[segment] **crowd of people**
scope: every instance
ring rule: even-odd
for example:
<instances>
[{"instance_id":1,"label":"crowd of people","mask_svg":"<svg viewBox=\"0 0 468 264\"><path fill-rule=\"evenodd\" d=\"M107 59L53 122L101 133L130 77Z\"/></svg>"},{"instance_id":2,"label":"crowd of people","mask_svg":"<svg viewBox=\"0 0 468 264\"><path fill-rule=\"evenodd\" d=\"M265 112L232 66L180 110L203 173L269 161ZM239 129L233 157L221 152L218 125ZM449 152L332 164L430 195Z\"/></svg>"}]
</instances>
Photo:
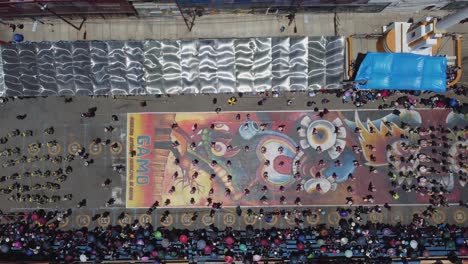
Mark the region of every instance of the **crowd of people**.
<instances>
[{"instance_id":1,"label":"crowd of people","mask_svg":"<svg viewBox=\"0 0 468 264\"><path fill-rule=\"evenodd\" d=\"M62 230L60 225L65 219L71 217L73 210L38 210L19 214L1 213L0 234L0 257L19 256L23 258L73 261L77 259L98 261L120 259L146 260L161 261L169 258L186 259L202 257L252 263L271 258L287 258L293 263L315 262L328 255L363 258L384 260L392 257L411 258L431 255L431 247L444 245L451 258L467 254L466 240L468 233L465 227L445 225L430 226L427 220L437 211L437 207L448 205L446 197L451 191L430 175L440 173L453 173L459 175L460 184L466 183L467 175L458 171L453 171L447 159L452 158L461 167L465 166L466 158L463 152L458 156L451 156L448 151L448 141L464 140L464 138L449 139L445 127L430 127L410 128L421 137L413 145L401 146L410 149L419 147L410 158L392 156L390 169L398 163L413 163L417 160L421 164L414 173L419 174L414 184L400 184L397 177L409 177L395 172L390 173L394 189L378 191L389 191L396 200L399 191L414 192L429 196L431 205L420 214L414 214L412 223L407 225L374 224L363 221L363 215L382 212L382 206L374 205L372 193L377 191L371 181L367 183L370 194L362 199L367 206L348 207L355 202L346 198L345 206L336 208L341 218L337 228L324 225L308 226L306 219L322 214L321 210L303 209L262 209L255 211L238 207L236 211L240 218L244 214L257 217L269 224L275 216L294 220L295 228L289 229L272 228L259 230L249 226L245 231L237 231L230 228L220 231L215 226L195 231L158 228L136 221L129 225ZM0 177L0 194L14 202L53 207L60 207L60 202L75 199L72 193L61 195L47 195L57 190L73 175L74 166L91 166L94 162L85 146L69 155L31 154L46 149L53 152L58 143L54 137L55 129L52 125L42 131L14 129L0 137L2 166L10 170L28 164L44 163L46 169L20 170ZM441 95L435 95L423 99L418 92L378 91L362 91L350 87L342 90L326 90L308 93L310 100L305 104L323 115L327 113L328 96L336 96L345 104L352 104L358 108L368 103L381 102L379 109L389 109L398 108L413 109L417 107L450 108L457 112L466 112L466 103ZM170 206L170 198L163 201L156 201L147 211L148 215L158 210L163 222L171 212L160 207ZM25 148L12 143L17 137L46 137L46 144L34 141ZM279 92L261 92L259 106L267 104L270 97L279 97ZM110 141L96 137L88 143L116 148ZM211 217L222 209L222 202L210 201ZM92 107L81 114L81 118L94 118L98 107ZM229 98L228 105L235 105L243 95L242 93ZM87 207L87 199L76 200L77 208ZM120 173L125 171L125 165L117 165L112 169ZM214 98L215 112L222 112L218 100ZM108 177L100 186L106 187L113 183ZM28 120L27 114L18 114L17 120ZM320 92L323 98L318 103L312 100ZM116 202L112 196L104 205L111 206ZM115 127L107 126L103 133L112 133ZM1 104L19 98L1 98ZM466 89L456 89L457 94L466 95ZM429 146L430 152L421 152L421 146ZM287 106L295 103L291 97L287 101ZM112 122L118 121L118 115L112 115ZM95 221L103 215L97 214L91 219ZM301 201L296 199L295 205L300 207ZM194 213L192 220L196 220L199 213ZM129 156L135 155L134 150L129 150ZM58 168L48 169L47 163ZM384 208L391 210L391 206L385 203ZM65 102L69 103L74 100L66 97ZM453 128L461 132L467 128ZM228 197L230 189L223 190ZM460 201L460 206L467 206L465 202ZM353 193L354 189L348 187L348 192ZM425 161L435 165L423 165ZM139 106L147 107L146 101ZM251 191L246 189L245 196ZM294 247L289 247L292 240ZM125 216L123 211L119 218Z\"/></svg>"},{"instance_id":2,"label":"crowd of people","mask_svg":"<svg viewBox=\"0 0 468 264\"><path fill-rule=\"evenodd\" d=\"M390 259L395 257L409 259L444 254L455 263L459 257L468 255L466 243L468 236L468 229L464 227L442 224L436 226L430 225L417 215L413 215L413 221L407 225L399 224L395 225L371 223L359 223L352 218L342 217L337 227L331 227L321 223L313 226L280 229L275 227L267 229L254 229L251 225L240 231L229 227L221 231L213 225L206 228L191 231L187 230L169 229L163 227L155 228L150 224L140 224L137 220L131 224L102 227L65 230L58 228L61 220L70 216L69 212L37 210L33 212L13 215L2 214L0 228L0 255L1 259L15 258L34 260L45 259L53 261L72 262L76 260L100 262L106 260L130 260L149 261L156 263L166 260L188 260L203 259L222 260L228 263L239 261L246 263L258 263L263 260L284 258L293 263L323 263L325 257L359 258L366 263L390 263ZM265 213L265 218L272 213Z\"/></svg>"}]
</instances>

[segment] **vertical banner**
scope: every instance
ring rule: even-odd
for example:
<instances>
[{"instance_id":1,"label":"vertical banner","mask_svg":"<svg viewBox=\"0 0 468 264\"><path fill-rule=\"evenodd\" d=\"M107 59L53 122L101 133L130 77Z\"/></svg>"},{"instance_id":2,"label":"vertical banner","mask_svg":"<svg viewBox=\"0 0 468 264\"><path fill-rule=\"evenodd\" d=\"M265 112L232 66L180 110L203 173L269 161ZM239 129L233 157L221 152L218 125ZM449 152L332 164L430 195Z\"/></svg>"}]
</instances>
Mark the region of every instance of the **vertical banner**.
<instances>
[{"instance_id":1,"label":"vertical banner","mask_svg":"<svg viewBox=\"0 0 468 264\"><path fill-rule=\"evenodd\" d=\"M127 150L129 151L127 159L127 173L126 196L126 206L131 208L144 207L150 207L153 203L157 195L155 192L155 183L153 175L153 168L154 150L153 146L154 128L153 114L128 114L127 119L127 129L128 133L127 140Z\"/></svg>"}]
</instances>

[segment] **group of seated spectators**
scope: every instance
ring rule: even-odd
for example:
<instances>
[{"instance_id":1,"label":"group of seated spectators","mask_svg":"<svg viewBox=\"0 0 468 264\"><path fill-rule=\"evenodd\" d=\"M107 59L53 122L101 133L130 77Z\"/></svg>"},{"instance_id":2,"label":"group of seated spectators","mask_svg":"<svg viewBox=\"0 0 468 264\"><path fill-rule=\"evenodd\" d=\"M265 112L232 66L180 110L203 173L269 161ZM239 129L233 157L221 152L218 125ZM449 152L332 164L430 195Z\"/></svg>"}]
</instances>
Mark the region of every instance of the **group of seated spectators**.
<instances>
[{"instance_id":1,"label":"group of seated spectators","mask_svg":"<svg viewBox=\"0 0 468 264\"><path fill-rule=\"evenodd\" d=\"M254 229L251 225L241 231L229 227L221 231L213 225L204 229L192 230L167 229L163 227L155 228L149 224L142 225L137 222L123 226L119 225L103 227L62 230L59 226L60 222L57 217L65 217L59 212L38 210L29 214L3 215L0 227L0 259L14 258L16 260L43 260L72 262L78 260L100 262L106 260L130 260L149 261L156 263L166 260L215 260L228 262L241 261L245 263L253 263L270 259L286 259L294 263L314 263L326 257L342 258L351 263L355 258L367 259L369 263L378 260L383 264L393 258L415 259L420 257L445 256L455 259L468 254L467 242L468 234L468 227L441 224L436 226L427 224L418 217L409 225L393 225L368 222L364 224L356 222L351 218L342 217L337 227L328 226L324 224L312 226L280 229L275 227L267 229Z\"/></svg>"}]
</instances>

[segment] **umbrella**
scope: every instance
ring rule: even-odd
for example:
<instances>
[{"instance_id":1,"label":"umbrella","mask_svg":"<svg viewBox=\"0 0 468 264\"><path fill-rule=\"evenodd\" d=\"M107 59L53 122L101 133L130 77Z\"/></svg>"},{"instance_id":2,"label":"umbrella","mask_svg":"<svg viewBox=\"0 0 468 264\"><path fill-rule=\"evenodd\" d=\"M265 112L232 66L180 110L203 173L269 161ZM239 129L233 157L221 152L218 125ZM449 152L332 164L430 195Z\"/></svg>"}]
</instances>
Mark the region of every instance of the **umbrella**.
<instances>
[{"instance_id":1,"label":"umbrella","mask_svg":"<svg viewBox=\"0 0 468 264\"><path fill-rule=\"evenodd\" d=\"M86 255L85 254L81 254L79 258L81 262L86 262L88 259Z\"/></svg>"},{"instance_id":2,"label":"umbrella","mask_svg":"<svg viewBox=\"0 0 468 264\"><path fill-rule=\"evenodd\" d=\"M205 246L204 250L204 254L209 255L213 252L212 251L211 247L207 245L208 246Z\"/></svg>"},{"instance_id":3,"label":"umbrella","mask_svg":"<svg viewBox=\"0 0 468 264\"><path fill-rule=\"evenodd\" d=\"M318 247L320 247L325 244L325 241L322 239L318 239L317 242L316 241Z\"/></svg>"},{"instance_id":4,"label":"umbrella","mask_svg":"<svg viewBox=\"0 0 468 264\"><path fill-rule=\"evenodd\" d=\"M396 252L397 251L393 248L389 248L387 251L387 254L391 256L395 256Z\"/></svg>"},{"instance_id":5,"label":"umbrella","mask_svg":"<svg viewBox=\"0 0 468 264\"><path fill-rule=\"evenodd\" d=\"M367 243L367 241L365 237L364 236L360 236L357 240L358 241L356 241L358 245L365 246Z\"/></svg>"},{"instance_id":6,"label":"umbrella","mask_svg":"<svg viewBox=\"0 0 468 264\"><path fill-rule=\"evenodd\" d=\"M240 243L239 248L241 251L246 251L247 249L246 245L245 244L241 244Z\"/></svg>"},{"instance_id":7,"label":"umbrella","mask_svg":"<svg viewBox=\"0 0 468 264\"><path fill-rule=\"evenodd\" d=\"M388 228L384 228L382 232L384 236L390 236L392 233L392 231Z\"/></svg>"},{"instance_id":8,"label":"umbrella","mask_svg":"<svg viewBox=\"0 0 468 264\"><path fill-rule=\"evenodd\" d=\"M89 243L93 243L95 241L95 237L91 234L90 233L87 237L88 244Z\"/></svg>"},{"instance_id":9,"label":"umbrella","mask_svg":"<svg viewBox=\"0 0 468 264\"><path fill-rule=\"evenodd\" d=\"M253 260L258 262L259 261L260 261L262 257L259 255L254 255L253 258Z\"/></svg>"},{"instance_id":10,"label":"umbrella","mask_svg":"<svg viewBox=\"0 0 468 264\"><path fill-rule=\"evenodd\" d=\"M344 254L346 256L344 257L351 258L353 256L353 252L352 251L348 249L349 250L346 250Z\"/></svg>"},{"instance_id":11,"label":"umbrella","mask_svg":"<svg viewBox=\"0 0 468 264\"><path fill-rule=\"evenodd\" d=\"M140 259L143 261L149 261L149 257L148 256L144 256Z\"/></svg>"},{"instance_id":12,"label":"umbrella","mask_svg":"<svg viewBox=\"0 0 468 264\"><path fill-rule=\"evenodd\" d=\"M274 241L275 244L279 246L281 244L281 240L277 238L275 238Z\"/></svg>"},{"instance_id":13,"label":"umbrella","mask_svg":"<svg viewBox=\"0 0 468 264\"><path fill-rule=\"evenodd\" d=\"M164 248L166 248L170 246L170 243L168 239L163 239L161 242L161 246Z\"/></svg>"},{"instance_id":14,"label":"umbrella","mask_svg":"<svg viewBox=\"0 0 468 264\"><path fill-rule=\"evenodd\" d=\"M341 245L346 245L348 242L348 238L347 237L343 237L343 239L342 237L340 241Z\"/></svg>"},{"instance_id":15,"label":"umbrella","mask_svg":"<svg viewBox=\"0 0 468 264\"><path fill-rule=\"evenodd\" d=\"M298 239L300 242L304 242L305 241L305 237L304 234L300 234L298 237Z\"/></svg>"},{"instance_id":16,"label":"umbrella","mask_svg":"<svg viewBox=\"0 0 468 264\"><path fill-rule=\"evenodd\" d=\"M226 261L224 262L231 263L234 261L233 257L229 256L225 256L224 260Z\"/></svg>"},{"instance_id":17,"label":"umbrella","mask_svg":"<svg viewBox=\"0 0 468 264\"><path fill-rule=\"evenodd\" d=\"M418 242L415 240L411 240L410 244L411 248L416 249L418 246Z\"/></svg>"},{"instance_id":18,"label":"umbrella","mask_svg":"<svg viewBox=\"0 0 468 264\"><path fill-rule=\"evenodd\" d=\"M149 252L153 251L155 247L154 246L153 244L148 244L147 247L146 246L148 252Z\"/></svg>"},{"instance_id":19,"label":"umbrella","mask_svg":"<svg viewBox=\"0 0 468 264\"><path fill-rule=\"evenodd\" d=\"M229 236L225 239L225 243L228 244L229 244L229 245L234 243L234 239L230 236Z\"/></svg>"},{"instance_id":20,"label":"umbrella","mask_svg":"<svg viewBox=\"0 0 468 264\"><path fill-rule=\"evenodd\" d=\"M162 238L162 233L159 231L155 231L153 234L156 239L158 239L158 240Z\"/></svg>"},{"instance_id":21,"label":"umbrella","mask_svg":"<svg viewBox=\"0 0 468 264\"><path fill-rule=\"evenodd\" d=\"M197 241L197 249L199 250L203 250L205 248L206 244L205 240L201 240Z\"/></svg>"},{"instance_id":22,"label":"umbrella","mask_svg":"<svg viewBox=\"0 0 468 264\"><path fill-rule=\"evenodd\" d=\"M304 250L305 246L304 248L304 244L300 243L297 244L297 249L300 251Z\"/></svg>"},{"instance_id":23,"label":"umbrella","mask_svg":"<svg viewBox=\"0 0 468 264\"><path fill-rule=\"evenodd\" d=\"M185 244L186 243L188 242L188 238L187 235L183 234L179 236L179 240L180 242Z\"/></svg>"},{"instance_id":24,"label":"umbrella","mask_svg":"<svg viewBox=\"0 0 468 264\"><path fill-rule=\"evenodd\" d=\"M18 248L22 248L22 242L18 241L13 243L13 247Z\"/></svg>"},{"instance_id":25,"label":"umbrella","mask_svg":"<svg viewBox=\"0 0 468 264\"><path fill-rule=\"evenodd\" d=\"M462 237L458 237L456 240L456 244L460 245L463 244L464 244L464 238Z\"/></svg>"},{"instance_id":26,"label":"umbrella","mask_svg":"<svg viewBox=\"0 0 468 264\"><path fill-rule=\"evenodd\" d=\"M154 249L151 253L152 258L153 257L157 257L158 256L158 252L155 250Z\"/></svg>"},{"instance_id":27,"label":"umbrella","mask_svg":"<svg viewBox=\"0 0 468 264\"><path fill-rule=\"evenodd\" d=\"M327 229L323 229L320 231L320 235L323 236L328 236L328 232L329 233Z\"/></svg>"},{"instance_id":28,"label":"umbrella","mask_svg":"<svg viewBox=\"0 0 468 264\"><path fill-rule=\"evenodd\" d=\"M31 217L33 221L35 221L39 219L39 216L35 213L33 213Z\"/></svg>"},{"instance_id":29,"label":"umbrella","mask_svg":"<svg viewBox=\"0 0 468 264\"><path fill-rule=\"evenodd\" d=\"M28 256L32 256L33 255L33 251L31 249L27 249L25 252L26 255Z\"/></svg>"},{"instance_id":30,"label":"umbrella","mask_svg":"<svg viewBox=\"0 0 468 264\"><path fill-rule=\"evenodd\" d=\"M0 247L0 252L4 253L8 253L10 249L10 247L6 244L2 244Z\"/></svg>"},{"instance_id":31,"label":"umbrella","mask_svg":"<svg viewBox=\"0 0 468 264\"><path fill-rule=\"evenodd\" d=\"M468 255L468 248L464 246L459 248L459 252L461 256L465 256Z\"/></svg>"}]
</instances>

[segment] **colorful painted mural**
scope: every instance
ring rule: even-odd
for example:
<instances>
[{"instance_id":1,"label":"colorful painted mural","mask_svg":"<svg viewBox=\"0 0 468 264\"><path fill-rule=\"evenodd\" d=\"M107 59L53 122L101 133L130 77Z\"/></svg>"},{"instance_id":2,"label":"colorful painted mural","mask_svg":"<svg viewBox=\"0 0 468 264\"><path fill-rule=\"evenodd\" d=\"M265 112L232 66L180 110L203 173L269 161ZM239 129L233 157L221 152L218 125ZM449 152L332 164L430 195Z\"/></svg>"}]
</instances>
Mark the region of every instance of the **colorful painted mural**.
<instances>
[{"instance_id":1,"label":"colorful painted mural","mask_svg":"<svg viewBox=\"0 0 468 264\"><path fill-rule=\"evenodd\" d=\"M128 149L135 151L128 157L127 196L127 207L149 207L156 200L163 201L170 198L170 206L206 206L208 200L223 202L223 206L250 205L276 206L281 205L338 205L346 203L346 197L352 197L355 205L364 203L363 197L371 194L375 204L392 203L428 203L428 196L415 187L422 186L428 189L436 183L451 191L449 201L458 201L463 194L457 173L467 172L467 167L457 158L466 156L467 136L463 129L468 123L467 118L444 109L415 111L403 110L396 114L389 111L331 111L327 113L308 112L180 113L148 113L128 114ZM395 200L388 191L393 189L400 195ZM439 128L449 129L440 133Z\"/></svg>"}]
</instances>

